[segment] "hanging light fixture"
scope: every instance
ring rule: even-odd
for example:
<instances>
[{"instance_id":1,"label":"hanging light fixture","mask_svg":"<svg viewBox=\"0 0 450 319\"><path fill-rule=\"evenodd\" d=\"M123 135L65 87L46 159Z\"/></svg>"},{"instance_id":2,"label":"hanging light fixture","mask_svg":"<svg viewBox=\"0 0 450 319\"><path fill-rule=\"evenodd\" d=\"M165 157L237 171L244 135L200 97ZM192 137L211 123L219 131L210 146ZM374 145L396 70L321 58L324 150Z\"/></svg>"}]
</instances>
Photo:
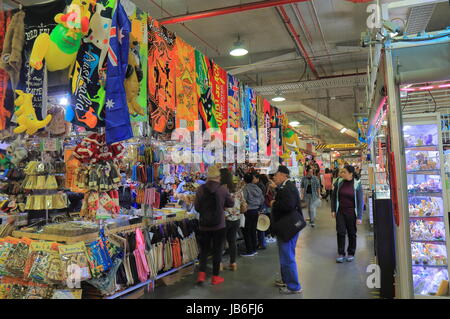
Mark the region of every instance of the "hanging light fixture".
<instances>
[{"instance_id":1,"label":"hanging light fixture","mask_svg":"<svg viewBox=\"0 0 450 319\"><path fill-rule=\"evenodd\" d=\"M289 122L289 125L293 127L296 127L300 125L300 122L296 121L291 121L293 122Z\"/></svg>"},{"instance_id":2,"label":"hanging light fixture","mask_svg":"<svg viewBox=\"0 0 450 319\"><path fill-rule=\"evenodd\" d=\"M275 97L271 99L273 100L271 101L278 102L282 102L286 100L286 98L282 96L281 91L278 91L278 89L275 93Z\"/></svg>"},{"instance_id":3,"label":"hanging light fixture","mask_svg":"<svg viewBox=\"0 0 450 319\"><path fill-rule=\"evenodd\" d=\"M341 132L342 134L346 132L348 129L344 127L340 130L340 134Z\"/></svg>"},{"instance_id":4,"label":"hanging light fixture","mask_svg":"<svg viewBox=\"0 0 450 319\"><path fill-rule=\"evenodd\" d=\"M233 47L230 52L230 55L235 56L243 56L249 53L248 52L248 51L244 46L240 39L240 37L238 34L238 38L237 40L234 44Z\"/></svg>"}]
</instances>

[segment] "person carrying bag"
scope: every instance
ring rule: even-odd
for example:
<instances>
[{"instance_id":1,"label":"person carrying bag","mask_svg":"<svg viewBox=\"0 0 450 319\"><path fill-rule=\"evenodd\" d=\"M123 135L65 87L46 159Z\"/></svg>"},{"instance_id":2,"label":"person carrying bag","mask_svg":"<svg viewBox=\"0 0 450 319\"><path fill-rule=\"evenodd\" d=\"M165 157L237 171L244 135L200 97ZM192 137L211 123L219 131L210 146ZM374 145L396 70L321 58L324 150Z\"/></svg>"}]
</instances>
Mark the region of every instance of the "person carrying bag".
<instances>
[{"instance_id":1,"label":"person carrying bag","mask_svg":"<svg viewBox=\"0 0 450 319\"><path fill-rule=\"evenodd\" d=\"M300 195L295 183L289 180L290 171L286 166L279 166L278 170L274 176L274 181L278 187L275 198L271 203L272 211L272 231L277 237L277 241L279 248L279 254L281 269L281 275L282 279L275 282L275 285L280 287L280 293L285 294L300 294L302 290L298 277L297 266L295 255L295 250L300 231L306 226L301 207L300 200Z\"/></svg>"}]
</instances>

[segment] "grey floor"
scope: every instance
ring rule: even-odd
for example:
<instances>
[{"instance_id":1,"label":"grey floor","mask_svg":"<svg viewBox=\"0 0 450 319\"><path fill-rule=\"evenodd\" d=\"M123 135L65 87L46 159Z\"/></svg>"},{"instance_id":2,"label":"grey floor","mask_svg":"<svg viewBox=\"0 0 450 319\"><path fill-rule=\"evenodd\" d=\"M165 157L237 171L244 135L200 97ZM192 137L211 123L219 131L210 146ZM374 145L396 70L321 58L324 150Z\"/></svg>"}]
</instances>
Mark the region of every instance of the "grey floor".
<instances>
[{"instance_id":1,"label":"grey floor","mask_svg":"<svg viewBox=\"0 0 450 319\"><path fill-rule=\"evenodd\" d=\"M266 250L260 251L256 257L238 257L238 271L234 272L225 270L221 274L225 279L224 283L214 287L208 282L201 286L195 285L196 274L187 277L173 285L157 287L153 293L146 294L143 298L154 299L185 298L190 299L202 298L217 299L243 299L302 298L324 299L343 298L374 298L378 292L369 289L366 285L367 276L366 269L369 264L373 263L373 236L369 229L367 218L358 228L358 244L355 262L350 263L336 264L336 242L335 221L331 218L329 204L323 201L322 207L318 209L315 229L308 227L301 232L297 245L297 254L299 277L304 292L300 295L280 295L277 288L273 286L273 281L280 276L279 271L277 244L270 244ZM228 263L226 255L223 263Z\"/></svg>"}]
</instances>

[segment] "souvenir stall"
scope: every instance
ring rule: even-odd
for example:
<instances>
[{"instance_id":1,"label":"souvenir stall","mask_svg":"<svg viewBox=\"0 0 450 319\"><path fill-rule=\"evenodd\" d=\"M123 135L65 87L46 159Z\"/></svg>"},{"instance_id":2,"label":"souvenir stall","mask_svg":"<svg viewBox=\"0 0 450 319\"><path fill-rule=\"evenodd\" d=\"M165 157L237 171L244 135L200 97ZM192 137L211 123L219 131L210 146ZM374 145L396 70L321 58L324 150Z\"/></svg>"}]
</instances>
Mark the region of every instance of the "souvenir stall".
<instances>
[{"instance_id":1,"label":"souvenir stall","mask_svg":"<svg viewBox=\"0 0 450 319\"><path fill-rule=\"evenodd\" d=\"M193 204L196 190L206 179L207 167L202 157L213 154L203 142L198 150L186 140L172 139L173 130L179 129L193 141L208 128L225 136L227 128L247 130L241 144L233 144L235 154L240 146L247 157L245 164L233 159L225 163L238 177L248 170L263 169L274 171L287 144L293 145L295 163L302 157L299 137L287 128L287 116L258 95L252 89L225 72L220 66L171 32L128 0L71 1L55 0L2 13L0 33L0 112L0 218L0 298L10 299L79 298L120 298L143 287L154 288L156 281L195 263L198 255L196 232L199 223ZM189 150L200 156L200 161L174 161L171 155L181 150ZM248 162L248 156L259 152L272 160L264 164ZM278 140L271 139L270 129L280 129ZM262 128L266 139L262 139L258 128Z\"/></svg>"},{"instance_id":2,"label":"souvenir stall","mask_svg":"<svg viewBox=\"0 0 450 319\"><path fill-rule=\"evenodd\" d=\"M387 169L392 205L396 243L396 282L395 297L400 298L449 298L447 257L449 252L448 238L449 234L448 205L444 153L443 130L445 119L441 114L448 114L448 105L450 66L448 30L425 34L394 38L384 44L384 55L381 61L376 91L383 92L382 85L386 87L387 100L383 102L387 104L388 120L386 146ZM372 105L378 107L379 100Z\"/></svg>"}]
</instances>

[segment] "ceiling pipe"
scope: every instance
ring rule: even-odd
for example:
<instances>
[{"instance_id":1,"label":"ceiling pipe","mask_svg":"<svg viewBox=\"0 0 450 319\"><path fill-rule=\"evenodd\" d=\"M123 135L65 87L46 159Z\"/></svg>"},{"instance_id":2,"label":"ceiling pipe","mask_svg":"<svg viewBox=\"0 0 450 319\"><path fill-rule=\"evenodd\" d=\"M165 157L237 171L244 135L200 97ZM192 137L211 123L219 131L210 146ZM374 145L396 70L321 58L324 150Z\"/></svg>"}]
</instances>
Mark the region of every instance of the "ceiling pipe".
<instances>
[{"instance_id":1,"label":"ceiling pipe","mask_svg":"<svg viewBox=\"0 0 450 319\"><path fill-rule=\"evenodd\" d=\"M183 24L183 27L191 33L201 41L213 50L220 56L220 51L205 40L199 36L199 35ZM170 16L174 16L171 13L166 10L154 0L150 0L153 4Z\"/></svg>"},{"instance_id":2,"label":"ceiling pipe","mask_svg":"<svg viewBox=\"0 0 450 319\"><path fill-rule=\"evenodd\" d=\"M308 0L269 0L265 1L261 1L231 6L213 9L207 10L175 16L174 16L168 18L158 19L162 25L179 23L212 17L229 14L247 11L278 6L300 2L310 1Z\"/></svg>"},{"instance_id":3,"label":"ceiling pipe","mask_svg":"<svg viewBox=\"0 0 450 319\"><path fill-rule=\"evenodd\" d=\"M286 25L289 32L293 38L298 48L308 64L311 71L314 75L316 78L320 79L320 75L318 73L307 52L300 38L288 16L284 7L280 6L277 9L283 19L283 20Z\"/></svg>"}]
</instances>

